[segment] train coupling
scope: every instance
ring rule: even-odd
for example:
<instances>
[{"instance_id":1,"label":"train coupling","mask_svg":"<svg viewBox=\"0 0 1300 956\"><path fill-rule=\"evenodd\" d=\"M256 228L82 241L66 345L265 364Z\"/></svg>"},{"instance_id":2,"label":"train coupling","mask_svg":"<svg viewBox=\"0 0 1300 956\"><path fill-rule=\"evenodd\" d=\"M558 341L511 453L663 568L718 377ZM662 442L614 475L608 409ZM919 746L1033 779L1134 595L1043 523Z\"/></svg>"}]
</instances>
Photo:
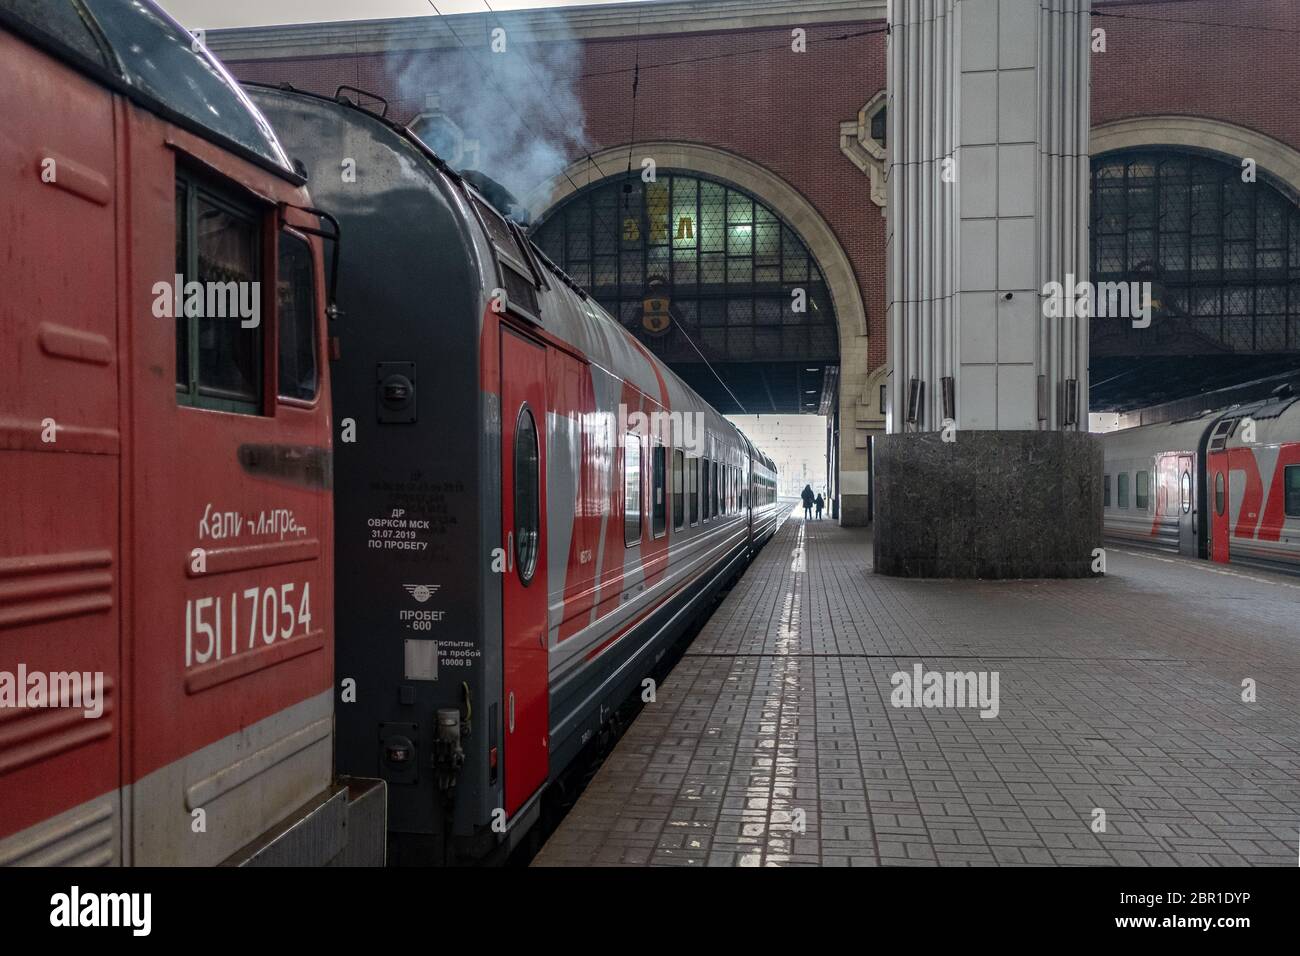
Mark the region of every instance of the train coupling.
<instances>
[{"instance_id":1,"label":"train coupling","mask_svg":"<svg viewBox=\"0 0 1300 956\"><path fill-rule=\"evenodd\" d=\"M460 709L455 708L439 708L436 714L436 735L434 743L433 763L437 776L438 789L446 794L455 788L460 769L464 765L465 756L462 739L469 734L467 722L462 722Z\"/></svg>"}]
</instances>

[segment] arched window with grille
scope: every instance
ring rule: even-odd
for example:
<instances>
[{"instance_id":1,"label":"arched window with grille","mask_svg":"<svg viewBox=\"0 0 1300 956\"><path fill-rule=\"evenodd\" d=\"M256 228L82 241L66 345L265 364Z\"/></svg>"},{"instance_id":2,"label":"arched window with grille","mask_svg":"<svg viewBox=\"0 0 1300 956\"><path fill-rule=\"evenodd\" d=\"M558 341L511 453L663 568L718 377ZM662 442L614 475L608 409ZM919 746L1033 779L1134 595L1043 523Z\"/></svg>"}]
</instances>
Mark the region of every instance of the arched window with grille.
<instances>
[{"instance_id":1,"label":"arched window with grille","mask_svg":"<svg viewBox=\"0 0 1300 956\"><path fill-rule=\"evenodd\" d=\"M1091 248L1093 282L1152 282L1153 316L1166 330L1189 337L1187 351L1261 353L1300 350L1300 208L1284 186L1259 169L1255 182L1244 182L1241 161L1188 150L1164 148L1128 150L1101 155L1092 161ZM1093 324L1119 323L1110 335L1137 335L1145 330L1126 330L1127 319L1096 319Z\"/></svg>"},{"instance_id":2,"label":"arched window with grille","mask_svg":"<svg viewBox=\"0 0 1300 956\"><path fill-rule=\"evenodd\" d=\"M838 331L830 296L821 269L798 234L762 201L737 186L695 174L660 169L654 182L644 183L639 173L604 180L573 194L533 227L532 237L549 256L657 354L669 363L701 362L696 346L710 362L770 361L783 355L834 363L838 358Z\"/></svg>"}]
</instances>

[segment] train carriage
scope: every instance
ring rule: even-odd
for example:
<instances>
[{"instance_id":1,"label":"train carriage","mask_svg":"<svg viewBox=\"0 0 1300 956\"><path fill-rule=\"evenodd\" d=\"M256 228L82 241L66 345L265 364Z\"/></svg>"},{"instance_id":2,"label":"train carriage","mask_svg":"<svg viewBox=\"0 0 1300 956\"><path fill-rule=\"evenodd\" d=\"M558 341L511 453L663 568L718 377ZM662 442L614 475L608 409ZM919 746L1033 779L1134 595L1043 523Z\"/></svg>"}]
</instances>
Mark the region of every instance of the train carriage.
<instances>
[{"instance_id":1,"label":"train carriage","mask_svg":"<svg viewBox=\"0 0 1300 956\"><path fill-rule=\"evenodd\" d=\"M347 815L380 789L354 802L332 775L333 668L329 386L324 373L325 298L320 217L266 122L220 65L177 24L150 3L118 0L0 0L0 155L3 293L0 301L0 787L0 864L207 864L263 861L327 863L347 849Z\"/></svg>"},{"instance_id":2,"label":"train carriage","mask_svg":"<svg viewBox=\"0 0 1300 956\"><path fill-rule=\"evenodd\" d=\"M361 92L340 90L333 99L282 88L247 88L309 178L314 201L338 216L343 234L335 382L338 676L355 682L355 701L339 705L339 768L388 781L391 852L398 861L433 862L496 858L518 843L536 819L543 794L706 604L774 531L778 512L773 464L549 261L474 185L447 167L408 130L357 104Z\"/></svg>"},{"instance_id":3,"label":"train carriage","mask_svg":"<svg viewBox=\"0 0 1300 956\"><path fill-rule=\"evenodd\" d=\"M1105 435L1104 533L1112 540L1143 544L1187 556L1300 573L1300 400L1285 388L1269 399L1202 414L1189 419L1122 430Z\"/></svg>"}]
</instances>

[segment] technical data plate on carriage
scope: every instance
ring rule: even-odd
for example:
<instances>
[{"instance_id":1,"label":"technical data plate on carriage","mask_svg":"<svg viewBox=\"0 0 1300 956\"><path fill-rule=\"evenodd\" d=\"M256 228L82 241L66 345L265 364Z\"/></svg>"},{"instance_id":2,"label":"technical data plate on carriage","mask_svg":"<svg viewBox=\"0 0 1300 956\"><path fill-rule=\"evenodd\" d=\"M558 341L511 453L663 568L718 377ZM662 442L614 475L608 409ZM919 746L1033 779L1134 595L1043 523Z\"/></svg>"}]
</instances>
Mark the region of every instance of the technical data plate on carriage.
<instances>
[{"instance_id":1,"label":"technical data plate on carriage","mask_svg":"<svg viewBox=\"0 0 1300 956\"><path fill-rule=\"evenodd\" d=\"M464 498L464 482L428 482L418 472L407 482L379 481L371 483L372 498L391 503L389 507L366 518L366 549L368 553L379 552L389 558L408 559L413 563L422 563L429 559L445 557L445 540L451 528L457 524L454 504Z\"/></svg>"}]
</instances>

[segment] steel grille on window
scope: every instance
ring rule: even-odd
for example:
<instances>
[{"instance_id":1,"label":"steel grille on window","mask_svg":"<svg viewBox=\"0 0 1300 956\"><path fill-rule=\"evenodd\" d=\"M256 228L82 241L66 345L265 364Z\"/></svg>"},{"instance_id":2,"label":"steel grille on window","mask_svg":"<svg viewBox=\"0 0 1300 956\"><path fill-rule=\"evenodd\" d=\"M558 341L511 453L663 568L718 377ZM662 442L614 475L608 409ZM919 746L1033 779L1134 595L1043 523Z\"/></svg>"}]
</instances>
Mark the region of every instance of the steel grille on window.
<instances>
[{"instance_id":1,"label":"steel grille on window","mask_svg":"<svg viewBox=\"0 0 1300 956\"><path fill-rule=\"evenodd\" d=\"M1092 163L1092 244L1093 281L1152 281L1164 316L1183 325L1187 331L1240 352L1288 351L1300 348L1300 207L1260 174L1256 183L1243 183L1239 164L1179 150L1136 150L1105 156ZM1142 335L1141 329L1124 331L1125 335Z\"/></svg>"},{"instance_id":2,"label":"steel grille on window","mask_svg":"<svg viewBox=\"0 0 1300 956\"><path fill-rule=\"evenodd\" d=\"M712 360L762 361L784 354L831 361L838 357L838 329L824 277L801 238L772 211L745 190L703 177L660 170L656 182L644 183L639 176L606 180L576 194L535 228L533 237L540 247L630 330L643 337L659 356L669 362L699 362L690 339ZM647 298L669 299L671 320L666 330L656 331L643 327ZM806 308L795 312L793 291L802 289ZM681 324L686 336L673 335L675 324Z\"/></svg>"},{"instance_id":3,"label":"steel grille on window","mask_svg":"<svg viewBox=\"0 0 1300 956\"><path fill-rule=\"evenodd\" d=\"M517 272L508 265L503 265L502 270L504 277L506 293L510 301L514 302L536 315L538 310L538 304L535 287L531 281Z\"/></svg>"}]
</instances>

